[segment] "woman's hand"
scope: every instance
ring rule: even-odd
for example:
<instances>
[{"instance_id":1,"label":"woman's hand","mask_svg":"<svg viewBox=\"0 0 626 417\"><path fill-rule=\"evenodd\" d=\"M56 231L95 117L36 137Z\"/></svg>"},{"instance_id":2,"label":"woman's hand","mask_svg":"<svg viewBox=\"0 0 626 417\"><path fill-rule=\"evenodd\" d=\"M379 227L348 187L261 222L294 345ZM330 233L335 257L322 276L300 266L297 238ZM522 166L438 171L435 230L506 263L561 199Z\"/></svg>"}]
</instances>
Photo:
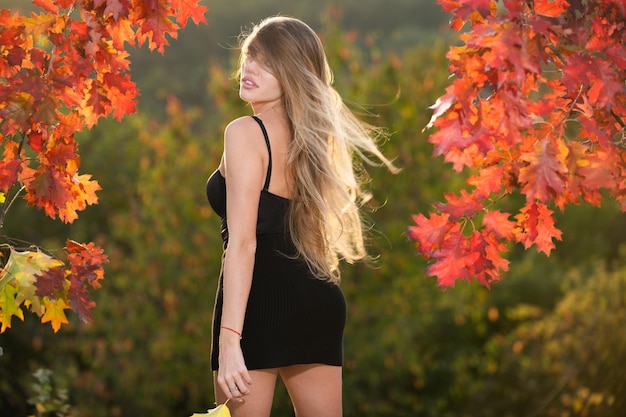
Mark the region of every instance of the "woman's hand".
<instances>
[{"instance_id":1,"label":"woman's hand","mask_svg":"<svg viewBox=\"0 0 626 417\"><path fill-rule=\"evenodd\" d=\"M241 349L239 335L229 332L223 332L220 334L219 363L219 369L217 373L217 383L228 398L237 399L242 399L242 397L250 393L250 387L252 380L247 370Z\"/></svg>"}]
</instances>

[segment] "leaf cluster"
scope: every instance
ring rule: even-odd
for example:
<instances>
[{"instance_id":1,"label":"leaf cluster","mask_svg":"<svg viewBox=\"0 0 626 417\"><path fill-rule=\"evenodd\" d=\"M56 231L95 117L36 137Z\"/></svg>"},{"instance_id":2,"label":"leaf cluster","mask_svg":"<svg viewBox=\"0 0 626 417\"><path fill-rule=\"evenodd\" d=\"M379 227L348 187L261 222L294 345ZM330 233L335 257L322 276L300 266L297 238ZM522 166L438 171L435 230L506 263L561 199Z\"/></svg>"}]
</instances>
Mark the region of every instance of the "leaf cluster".
<instances>
[{"instance_id":1,"label":"leaf cluster","mask_svg":"<svg viewBox=\"0 0 626 417\"><path fill-rule=\"evenodd\" d=\"M452 286L458 280L475 280L487 287L500 279L510 264L503 256L511 243L521 243L525 249L533 247L549 256L563 233L555 225L553 206L563 211L566 206L583 202L601 207L605 192L626 210L626 186L623 180L626 167L624 141L626 133L626 5L617 1L504 1L501 8L495 0L475 2L439 0L445 11L452 13L451 28L468 28L460 37L463 45L451 47L447 55L452 82L433 106L434 113L427 127L437 129L429 138L436 156L442 155L458 173L467 168L470 174L460 194L446 193L446 203L437 203L430 215L417 214L407 234L416 244L417 250L430 261L427 274L436 277L441 288ZM500 210L502 201L512 195L520 195L524 201L517 210Z\"/></svg>"},{"instance_id":2,"label":"leaf cluster","mask_svg":"<svg viewBox=\"0 0 626 417\"><path fill-rule=\"evenodd\" d=\"M80 159L75 133L95 126L99 119L111 115L119 119L135 111L137 88L131 80L127 46L147 44L150 50L163 52L169 37L177 38L177 31L191 19L197 24L205 22L204 13L207 9L193 1L159 1L101 0L78 2L67 0L34 0L34 4L42 10L24 17L7 9L0 10L0 142L3 148L0 163L0 230L4 224L9 210L18 197L23 196L27 203L44 211L48 217L71 224L86 207L97 203L100 186L90 175L79 173ZM23 320L22 305L36 313L56 331L67 321L63 310L71 307L83 321L89 321L94 303L89 297L87 287L99 288L107 258L93 243L81 244L68 240L63 251L66 257L64 262L42 252L35 244L22 251L15 249L14 238L3 236L3 257L0 274L0 333L10 326L13 315Z\"/></svg>"}]
</instances>

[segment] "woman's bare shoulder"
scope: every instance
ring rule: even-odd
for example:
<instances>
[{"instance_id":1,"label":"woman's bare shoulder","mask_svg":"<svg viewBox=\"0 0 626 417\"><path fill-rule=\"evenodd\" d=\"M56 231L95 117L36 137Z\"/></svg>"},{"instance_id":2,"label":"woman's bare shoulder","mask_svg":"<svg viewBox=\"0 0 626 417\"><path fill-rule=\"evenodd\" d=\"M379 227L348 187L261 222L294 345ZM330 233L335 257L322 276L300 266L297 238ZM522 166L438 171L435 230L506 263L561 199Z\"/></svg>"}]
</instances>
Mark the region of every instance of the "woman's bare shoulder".
<instances>
[{"instance_id":1,"label":"woman's bare shoulder","mask_svg":"<svg viewBox=\"0 0 626 417\"><path fill-rule=\"evenodd\" d=\"M224 133L225 139L232 137L236 137L249 138L257 136L262 134L256 121L252 117L248 116L242 116L230 122L226 127Z\"/></svg>"}]
</instances>

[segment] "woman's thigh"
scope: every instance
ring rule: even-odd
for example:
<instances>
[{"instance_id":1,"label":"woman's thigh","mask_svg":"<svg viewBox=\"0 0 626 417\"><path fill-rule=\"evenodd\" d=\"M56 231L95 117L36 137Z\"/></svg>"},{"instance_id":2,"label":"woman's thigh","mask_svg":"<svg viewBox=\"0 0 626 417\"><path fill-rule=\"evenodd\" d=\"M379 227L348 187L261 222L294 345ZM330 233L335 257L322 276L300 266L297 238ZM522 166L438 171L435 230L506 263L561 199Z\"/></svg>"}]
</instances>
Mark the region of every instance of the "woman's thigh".
<instances>
[{"instance_id":1,"label":"woman's thigh","mask_svg":"<svg viewBox=\"0 0 626 417\"><path fill-rule=\"evenodd\" d=\"M279 372L291 397L297 417L342 417L342 367L319 364L308 364L306 365L297 365L281 368Z\"/></svg>"},{"instance_id":2,"label":"woman's thigh","mask_svg":"<svg viewBox=\"0 0 626 417\"><path fill-rule=\"evenodd\" d=\"M249 373L252 379L252 383L250 386L250 393L242 398L241 400L233 399L228 402L228 407L233 417L269 417L270 415L276 385L277 373L277 369L269 369L265 370L250 370ZM228 398L217 383L217 373L214 373L214 377L215 395L217 404L224 404Z\"/></svg>"}]
</instances>

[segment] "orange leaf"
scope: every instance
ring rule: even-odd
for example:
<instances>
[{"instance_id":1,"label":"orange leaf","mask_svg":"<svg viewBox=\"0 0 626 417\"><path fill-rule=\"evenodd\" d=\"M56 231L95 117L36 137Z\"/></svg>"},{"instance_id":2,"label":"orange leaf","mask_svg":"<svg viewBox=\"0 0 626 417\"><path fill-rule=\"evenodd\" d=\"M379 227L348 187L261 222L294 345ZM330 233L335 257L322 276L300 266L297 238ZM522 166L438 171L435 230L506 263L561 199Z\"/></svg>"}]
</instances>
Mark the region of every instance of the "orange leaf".
<instances>
[{"instance_id":1,"label":"orange leaf","mask_svg":"<svg viewBox=\"0 0 626 417\"><path fill-rule=\"evenodd\" d=\"M176 40L177 34L178 24L169 18L173 15L170 0L149 0L141 3L145 14L136 33L140 47L146 41L148 41L148 46L151 51L157 49L160 53L164 53L164 49L169 43L165 36L167 34Z\"/></svg>"},{"instance_id":2,"label":"orange leaf","mask_svg":"<svg viewBox=\"0 0 626 417\"><path fill-rule=\"evenodd\" d=\"M569 6L568 0L544 0L534 2L534 10L536 14L549 17L557 17L565 12Z\"/></svg>"},{"instance_id":3,"label":"orange leaf","mask_svg":"<svg viewBox=\"0 0 626 417\"><path fill-rule=\"evenodd\" d=\"M50 13L56 15L59 13L59 9L57 5L55 4L54 0L32 0L33 4L44 9L45 10Z\"/></svg>"},{"instance_id":4,"label":"orange leaf","mask_svg":"<svg viewBox=\"0 0 626 417\"><path fill-rule=\"evenodd\" d=\"M172 8L176 10L177 17L176 18L178 23L181 27L185 26L190 17L196 25L202 23L206 23L206 19L204 15L208 9L204 6L199 5L200 0L172 0Z\"/></svg>"}]
</instances>

